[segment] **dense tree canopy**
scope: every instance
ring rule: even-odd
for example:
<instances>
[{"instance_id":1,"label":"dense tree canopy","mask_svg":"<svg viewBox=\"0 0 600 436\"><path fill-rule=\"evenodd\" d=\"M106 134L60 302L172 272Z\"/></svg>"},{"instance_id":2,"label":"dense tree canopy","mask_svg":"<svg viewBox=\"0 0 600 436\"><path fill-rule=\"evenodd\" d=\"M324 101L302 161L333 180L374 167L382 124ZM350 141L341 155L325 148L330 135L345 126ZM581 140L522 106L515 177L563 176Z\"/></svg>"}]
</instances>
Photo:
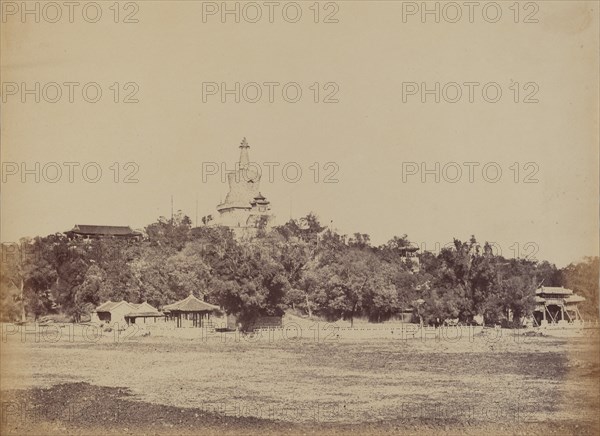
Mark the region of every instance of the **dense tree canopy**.
<instances>
[{"instance_id":1,"label":"dense tree canopy","mask_svg":"<svg viewBox=\"0 0 600 436\"><path fill-rule=\"evenodd\" d=\"M560 270L551 264L523 259L508 259L494 254L489 243L480 244L473 236L467 241L456 240L437 254L427 252L415 254L407 235L395 236L382 246L373 246L368 234L341 235L322 225L313 213L273 229L262 229L256 239L236 241L230 229L209 225L193 228L188 217L178 213L170 219L162 217L145 228L146 237L141 241L105 240L69 240L62 233L3 246L1 303L3 320L15 320L28 316L34 318L51 313L64 313L77 322L99 304L107 300L145 301L160 307L193 293L237 316L243 324L250 325L258 316L277 316L289 309L311 316L319 316L332 320L343 318L352 322L356 317L365 317L376 323L411 311L417 319L432 325L449 318L469 322L477 315L483 315L487 323L496 323L511 318L517 321L533 313L535 289L540 285L569 287L587 299L583 312L588 318L598 316L598 258L589 258Z\"/></svg>"}]
</instances>

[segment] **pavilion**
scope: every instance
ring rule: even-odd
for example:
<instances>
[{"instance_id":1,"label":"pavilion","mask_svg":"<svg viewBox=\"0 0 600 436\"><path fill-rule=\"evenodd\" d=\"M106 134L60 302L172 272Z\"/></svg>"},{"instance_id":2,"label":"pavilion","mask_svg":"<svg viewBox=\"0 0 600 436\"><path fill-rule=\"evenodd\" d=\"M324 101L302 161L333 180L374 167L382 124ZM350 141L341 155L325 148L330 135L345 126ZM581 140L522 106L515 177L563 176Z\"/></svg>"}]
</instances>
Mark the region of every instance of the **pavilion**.
<instances>
[{"instance_id":1,"label":"pavilion","mask_svg":"<svg viewBox=\"0 0 600 436\"><path fill-rule=\"evenodd\" d=\"M175 323L177 328L186 327L206 327L211 325L211 315L218 316L222 314L221 309L217 306L208 303L199 299L191 293L188 297L184 299L163 307L163 311L167 321L171 321Z\"/></svg>"},{"instance_id":2,"label":"pavilion","mask_svg":"<svg viewBox=\"0 0 600 436\"><path fill-rule=\"evenodd\" d=\"M584 297L574 294L572 290L562 287L551 287L541 286L536 290L535 297L535 301L534 318L537 325L557 324L561 321L570 323L583 321L577 306L577 303L585 301Z\"/></svg>"}]
</instances>

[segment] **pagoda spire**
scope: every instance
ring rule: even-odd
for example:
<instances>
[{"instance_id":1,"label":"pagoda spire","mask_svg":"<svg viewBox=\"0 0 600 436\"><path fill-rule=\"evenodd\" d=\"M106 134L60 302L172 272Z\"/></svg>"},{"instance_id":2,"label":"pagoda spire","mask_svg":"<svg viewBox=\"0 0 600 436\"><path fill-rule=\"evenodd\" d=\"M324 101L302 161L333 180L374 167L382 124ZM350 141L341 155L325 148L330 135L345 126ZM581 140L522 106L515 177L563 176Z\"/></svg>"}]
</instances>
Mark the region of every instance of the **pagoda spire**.
<instances>
[{"instance_id":1,"label":"pagoda spire","mask_svg":"<svg viewBox=\"0 0 600 436\"><path fill-rule=\"evenodd\" d=\"M247 168L249 165L249 155L248 150L250 147L245 137L244 137L239 147L240 149L240 157L239 162L240 168Z\"/></svg>"}]
</instances>

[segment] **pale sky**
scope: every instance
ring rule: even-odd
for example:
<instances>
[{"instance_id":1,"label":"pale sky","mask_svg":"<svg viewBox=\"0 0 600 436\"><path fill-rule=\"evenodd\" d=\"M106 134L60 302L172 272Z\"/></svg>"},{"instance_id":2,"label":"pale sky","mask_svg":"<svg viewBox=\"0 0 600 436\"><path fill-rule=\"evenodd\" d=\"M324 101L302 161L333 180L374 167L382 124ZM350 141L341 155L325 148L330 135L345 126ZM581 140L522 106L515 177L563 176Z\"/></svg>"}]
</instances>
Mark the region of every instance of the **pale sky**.
<instances>
[{"instance_id":1,"label":"pale sky","mask_svg":"<svg viewBox=\"0 0 600 436\"><path fill-rule=\"evenodd\" d=\"M422 22L417 14L403 22L401 2L338 2L337 23L314 23L313 2L301 2L302 19L290 24L276 10L273 22L221 22L217 15L202 19L203 2L138 2L137 23L114 23L111 2L100 2L104 13L98 23L87 23L76 10L73 21L21 23L17 15L3 15L1 56L2 78L2 157L3 164L1 241L12 242L23 236L47 235L80 224L128 225L137 229L170 214L171 194L176 207L195 220L197 199L200 216L217 213L215 208L228 191L219 174L202 181L203 162L223 163L233 170L243 136L248 140L252 162L279 162L272 184L264 173L260 191L269 199L279 224L312 211L342 233L367 232L376 245L402 233L427 249L475 234L478 240L495 242L506 257L531 254L563 266L586 255L598 255L598 87L599 19L597 2L539 2L538 23L524 23L525 10L515 24L509 2L502 2L502 20L492 24L475 12L474 22ZM464 94L458 103L422 101L419 94L402 98L403 82L425 83L428 88L452 82L460 84ZM202 97L205 82L227 83L228 88L253 82L260 83L264 96L257 102L221 100L220 94ZM464 170L458 183L440 182L402 173L414 163L432 169L455 161ZM21 82L31 89L36 84L60 83L63 97L57 102L21 100ZM29 174L23 184L12 163L34 169L36 161L47 168L47 178L56 177L50 162L61 164L64 172L56 184ZM138 103L115 103L111 84L120 83L120 101L134 88L123 89L125 82L136 82ZM88 82L97 82L104 93L96 104L84 102L80 88ZM498 103L486 103L480 90L488 82L496 82L503 92ZM295 104L284 100L281 89L290 81L299 84L303 96ZM99 183L84 181L81 167L93 161L103 170ZM304 171L298 183L285 181L280 168L292 161ZM503 171L498 183L485 181L481 168L492 162ZM137 183L122 183L128 161L138 165ZM328 161L337 165L336 183L323 183ZM322 103L335 86L324 88L328 82L336 83L338 103ZM466 82L478 82L473 103L468 102ZM66 82L80 82L70 104ZM264 82L278 82L272 104ZM472 184L464 162L478 162ZM65 162L78 162L71 184ZM115 161L120 165L119 183L113 182ZM314 82L320 84L319 103L314 103ZM533 91L539 103L522 102ZM319 180L314 181L314 162L320 167ZM54 88L46 87L47 99L55 98ZM247 87L247 99L254 98L254 88ZM522 182L531 172L536 183ZM448 167L447 177L455 177L454 169ZM332 10L321 10L319 21ZM516 184L514 163L520 168Z\"/></svg>"}]
</instances>

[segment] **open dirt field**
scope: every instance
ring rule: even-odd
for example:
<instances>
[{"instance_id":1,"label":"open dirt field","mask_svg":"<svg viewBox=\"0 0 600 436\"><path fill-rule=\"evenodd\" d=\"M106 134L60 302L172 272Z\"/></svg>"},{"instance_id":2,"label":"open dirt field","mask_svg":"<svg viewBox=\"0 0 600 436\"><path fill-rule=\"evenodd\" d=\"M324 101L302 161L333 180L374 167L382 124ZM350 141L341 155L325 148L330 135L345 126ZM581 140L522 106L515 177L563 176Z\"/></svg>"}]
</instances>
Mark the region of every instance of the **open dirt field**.
<instances>
[{"instance_id":1,"label":"open dirt field","mask_svg":"<svg viewBox=\"0 0 600 436\"><path fill-rule=\"evenodd\" d=\"M93 433L154 434L219 434L248 433L248 429L271 434L353 433L452 434L599 434L600 384L597 329L584 338L514 337L508 333L493 341L479 334L453 342L432 338L356 339L342 336L325 340L305 337L299 340L246 340L232 335L208 340L146 337L104 338L96 343L62 337L57 342L35 341L35 335L9 335L2 344L2 434L89 434Z\"/></svg>"}]
</instances>

